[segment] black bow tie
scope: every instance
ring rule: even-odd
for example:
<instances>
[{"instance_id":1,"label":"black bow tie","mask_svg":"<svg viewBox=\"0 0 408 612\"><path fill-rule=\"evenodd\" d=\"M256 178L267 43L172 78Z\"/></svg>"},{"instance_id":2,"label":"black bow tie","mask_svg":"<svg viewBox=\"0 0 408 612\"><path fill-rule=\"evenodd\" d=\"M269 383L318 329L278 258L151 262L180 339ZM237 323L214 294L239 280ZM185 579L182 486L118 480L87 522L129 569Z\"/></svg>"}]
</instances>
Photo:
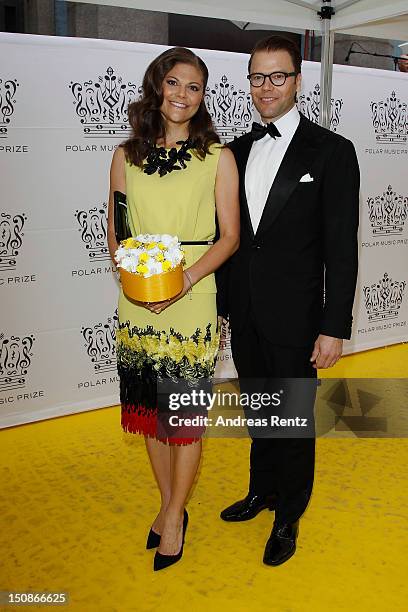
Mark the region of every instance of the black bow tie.
<instances>
[{"instance_id":1,"label":"black bow tie","mask_svg":"<svg viewBox=\"0 0 408 612\"><path fill-rule=\"evenodd\" d=\"M266 125L261 125L255 121L252 126L252 129L250 133L254 141L260 140L268 133L272 138L276 139L276 137L281 137L280 133L273 122L271 122Z\"/></svg>"}]
</instances>

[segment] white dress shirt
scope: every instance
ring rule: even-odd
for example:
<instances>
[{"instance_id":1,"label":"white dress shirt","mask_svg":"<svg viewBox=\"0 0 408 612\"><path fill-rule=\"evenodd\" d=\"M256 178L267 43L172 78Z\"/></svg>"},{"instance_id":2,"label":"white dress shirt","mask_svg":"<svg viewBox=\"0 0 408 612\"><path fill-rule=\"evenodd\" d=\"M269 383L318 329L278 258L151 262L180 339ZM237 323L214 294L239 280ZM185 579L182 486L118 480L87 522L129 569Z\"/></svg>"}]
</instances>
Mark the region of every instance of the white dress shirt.
<instances>
[{"instance_id":1,"label":"white dress shirt","mask_svg":"<svg viewBox=\"0 0 408 612\"><path fill-rule=\"evenodd\" d=\"M256 233L268 195L286 151L299 124L300 120L300 116L296 106L295 106L283 116L274 122L282 137L273 138L267 133L263 138L253 143L248 159L245 176L245 183L246 195L252 224L254 233Z\"/></svg>"}]
</instances>

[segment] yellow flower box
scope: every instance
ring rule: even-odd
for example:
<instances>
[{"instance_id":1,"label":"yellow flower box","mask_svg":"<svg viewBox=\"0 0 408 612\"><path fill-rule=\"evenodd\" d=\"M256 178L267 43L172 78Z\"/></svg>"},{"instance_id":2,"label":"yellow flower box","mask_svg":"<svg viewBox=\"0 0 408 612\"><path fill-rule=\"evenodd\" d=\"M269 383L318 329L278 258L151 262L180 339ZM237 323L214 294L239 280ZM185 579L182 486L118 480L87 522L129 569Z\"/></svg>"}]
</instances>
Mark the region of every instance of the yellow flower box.
<instances>
[{"instance_id":1,"label":"yellow flower box","mask_svg":"<svg viewBox=\"0 0 408 612\"><path fill-rule=\"evenodd\" d=\"M183 289L183 272L182 263L170 270L145 278L139 274L133 273L119 267L119 271L123 290L125 295L132 300L144 302L158 302L170 299L177 295Z\"/></svg>"}]
</instances>

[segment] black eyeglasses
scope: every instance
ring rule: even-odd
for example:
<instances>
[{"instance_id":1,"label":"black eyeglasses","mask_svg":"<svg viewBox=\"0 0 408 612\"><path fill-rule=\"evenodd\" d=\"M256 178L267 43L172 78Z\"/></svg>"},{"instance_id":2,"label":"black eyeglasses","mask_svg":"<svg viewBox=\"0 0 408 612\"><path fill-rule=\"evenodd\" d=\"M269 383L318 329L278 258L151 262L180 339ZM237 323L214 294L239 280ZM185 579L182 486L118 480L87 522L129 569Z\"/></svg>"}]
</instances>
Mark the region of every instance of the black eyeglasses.
<instances>
[{"instance_id":1,"label":"black eyeglasses","mask_svg":"<svg viewBox=\"0 0 408 612\"><path fill-rule=\"evenodd\" d=\"M251 86L256 87L262 87L267 76L271 82L275 86L281 86L285 83L287 78L291 76L295 76L299 73L295 72L290 72L288 73L280 71L278 72L273 72L269 74L258 73L254 73L247 75L247 78L250 82Z\"/></svg>"}]
</instances>

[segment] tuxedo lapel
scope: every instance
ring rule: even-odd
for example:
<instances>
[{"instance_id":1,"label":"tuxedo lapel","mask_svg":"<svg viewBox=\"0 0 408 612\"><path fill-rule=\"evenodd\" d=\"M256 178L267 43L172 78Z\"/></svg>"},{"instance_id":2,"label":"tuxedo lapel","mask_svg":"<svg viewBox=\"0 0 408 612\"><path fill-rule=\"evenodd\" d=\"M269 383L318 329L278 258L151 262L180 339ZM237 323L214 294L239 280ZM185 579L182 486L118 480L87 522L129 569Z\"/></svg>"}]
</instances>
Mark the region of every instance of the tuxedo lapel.
<instances>
[{"instance_id":1,"label":"tuxedo lapel","mask_svg":"<svg viewBox=\"0 0 408 612\"><path fill-rule=\"evenodd\" d=\"M239 185L240 193L241 215L241 219L247 227L251 240L254 238L254 233L247 200L245 184L245 178L246 168L250 151L254 140L249 136L240 143L239 149L238 147L236 159L239 173L240 187Z\"/></svg>"},{"instance_id":2,"label":"tuxedo lapel","mask_svg":"<svg viewBox=\"0 0 408 612\"><path fill-rule=\"evenodd\" d=\"M315 144L308 139L307 128L306 122L301 115L301 120L297 129L287 149L268 195L258 228L256 234L258 236L265 232L275 220L286 204L296 187L302 175L306 173L310 168L310 163L317 151Z\"/></svg>"}]
</instances>

